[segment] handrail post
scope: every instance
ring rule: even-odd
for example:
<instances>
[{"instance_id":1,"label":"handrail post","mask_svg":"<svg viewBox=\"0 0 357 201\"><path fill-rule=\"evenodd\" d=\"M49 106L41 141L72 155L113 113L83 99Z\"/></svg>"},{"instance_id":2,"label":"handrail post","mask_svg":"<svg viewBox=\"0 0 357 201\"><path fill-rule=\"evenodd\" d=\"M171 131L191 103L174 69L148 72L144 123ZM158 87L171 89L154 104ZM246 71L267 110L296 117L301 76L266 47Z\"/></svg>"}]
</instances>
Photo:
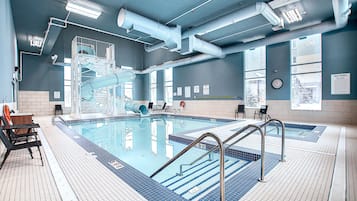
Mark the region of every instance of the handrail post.
<instances>
[{"instance_id":1,"label":"handrail post","mask_svg":"<svg viewBox=\"0 0 357 201\"><path fill-rule=\"evenodd\" d=\"M285 127L284 123L280 122L282 126L282 139L281 154L281 160L279 161L284 162L286 161L285 158Z\"/></svg>"},{"instance_id":2,"label":"handrail post","mask_svg":"<svg viewBox=\"0 0 357 201\"><path fill-rule=\"evenodd\" d=\"M207 137L212 137L217 143L218 149L219 147L220 157L220 200L223 201L225 200L225 180L224 182L225 176L224 159L225 149L221 140L215 134L207 132L207 133L202 134L202 135L187 146L180 152L172 158L156 171L149 177L152 178L172 163L180 157L197 144Z\"/></svg>"},{"instance_id":3,"label":"handrail post","mask_svg":"<svg viewBox=\"0 0 357 201\"><path fill-rule=\"evenodd\" d=\"M261 173L259 181L262 182L264 182L264 178L265 170L264 172L265 166L264 164L265 160L265 134L262 130L261 127L254 125L250 125L248 126L255 127L255 129L259 131L261 135Z\"/></svg>"},{"instance_id":4,"label":"handrail post","mask_svg":"<svg viewBox=\"0 0 357 201\"><path fill-rule=\"evenodd\" d=\"M281 157L280 161L283 162L287 161L285 159L285 126L283 122L277 119L271 119L269 120L263 124L259 126L262 128L262 127L266 128L266 127L269 123L274 121L279 123L281 125L282 129L282 134L281 139L282 137L281 153Z\"/></svg>"}]
</instances>

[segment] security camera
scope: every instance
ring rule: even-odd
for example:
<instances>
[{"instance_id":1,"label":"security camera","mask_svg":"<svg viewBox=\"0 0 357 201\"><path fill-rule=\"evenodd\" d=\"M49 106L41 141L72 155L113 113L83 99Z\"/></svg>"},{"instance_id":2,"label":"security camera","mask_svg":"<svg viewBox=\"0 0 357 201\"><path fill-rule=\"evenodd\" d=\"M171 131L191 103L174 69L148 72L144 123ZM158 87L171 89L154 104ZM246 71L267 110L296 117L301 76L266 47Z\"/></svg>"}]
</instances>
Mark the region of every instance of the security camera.
<instances>
[{"instance_id":1,"label":"security camera","mask_svg":"<svg viewBox=\"0 0 357 201\"><path fill-rule=\"evenodd\" d=\"M52 61L53 65L56 61L58 57L58 56L59 55L55 54L51 56Z\"/></svg>"}]
</instances>

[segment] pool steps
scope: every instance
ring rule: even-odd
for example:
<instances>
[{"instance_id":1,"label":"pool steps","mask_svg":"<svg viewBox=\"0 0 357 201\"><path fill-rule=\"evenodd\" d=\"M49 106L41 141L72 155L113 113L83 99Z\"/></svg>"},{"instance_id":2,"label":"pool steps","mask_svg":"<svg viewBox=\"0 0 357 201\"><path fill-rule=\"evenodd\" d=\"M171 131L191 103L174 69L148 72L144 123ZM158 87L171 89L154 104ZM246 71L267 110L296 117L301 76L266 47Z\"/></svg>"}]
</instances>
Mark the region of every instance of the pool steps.
<instances>
[{"instance_id":1,"label":"pool steps","mask_svg":"<svg viewBox=\"0 0 357 201\"><path fill-rule=\"evenodd\" d=\"M160 182L163 185L186 199L192 200L198 197L203 193L207 193L215 187L219 185L219 160L206 160L195 165L190 168L183 171L183 176L176 175L168 178ZM249 162L236 159L225 159L225 165L226 179L232 175L236 173L248 164Z\"/></svg>"}]
</instances>

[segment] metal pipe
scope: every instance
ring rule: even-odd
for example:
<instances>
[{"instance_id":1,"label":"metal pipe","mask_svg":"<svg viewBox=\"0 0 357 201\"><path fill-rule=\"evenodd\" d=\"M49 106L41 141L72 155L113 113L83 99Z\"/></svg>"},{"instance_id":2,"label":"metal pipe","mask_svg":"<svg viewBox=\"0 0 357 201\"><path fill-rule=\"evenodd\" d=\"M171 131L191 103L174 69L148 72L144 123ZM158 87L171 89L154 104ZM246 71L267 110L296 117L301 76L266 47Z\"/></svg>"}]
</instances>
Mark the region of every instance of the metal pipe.
<instances>
[{"instance_id":1,"label":"metal pipe","mask_svg":"<svg viewBox=\"0 0 357 201\"><path fill-rule=\"evenodd\" d=\"M225 180L224 157L225 149L222 142L215 134L211 133L208 132L203 134L198 138L195 140L167 162L151 175L150 178L152 178L159 173L164 169L175 161L192 148L204 139L208 137L212 137L217 143L217 145L220 153L220 200L223 201L225 200L225 185L224 178Z\"/></svg>"},{"instance_id":2,"label":"metal pipe","mask_svg":"<svg viewBox=\"0 0 357 201\"><path fill-rule=\"evenodd\" d=\"M191 9L176 17L172 19L165 23L167 25L172 22L192 12L203 6L208 3L212 1L213 0L208 0Z\"/></svg>"},{"instance_id":3,"label":"metal pipe","mask_svg":"<svg viewBox=\"0 0 357 201\"><path fill-rule=\"evenodd\" d=\"M151 43L139 40L137 38L135 39L118 34L110 32L95 28L88 26L73 22L69 21L65 21L65 20L53 17L52 18L54 19L64 23L80 27L91 30L103 33L110 35L119 37L125 39L133 41L142 43L143 44L152 45Z\"/></svg>"}]
</instances>

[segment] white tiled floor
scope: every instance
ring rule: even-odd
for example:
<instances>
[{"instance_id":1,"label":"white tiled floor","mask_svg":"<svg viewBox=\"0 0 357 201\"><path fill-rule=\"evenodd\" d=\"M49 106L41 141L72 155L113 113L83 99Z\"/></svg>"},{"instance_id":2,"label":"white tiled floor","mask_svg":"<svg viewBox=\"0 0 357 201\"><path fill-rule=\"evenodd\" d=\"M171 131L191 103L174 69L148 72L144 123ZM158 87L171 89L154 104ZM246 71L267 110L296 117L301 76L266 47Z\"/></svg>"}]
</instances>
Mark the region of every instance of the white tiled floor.
<instances>
[{"instance_id":1,"label":"white tiled floor","mask_svg":"<svg viewBox=\"0 0 357 201\"><path fill-rule=\"evenodd\" d=\"M332 180L337 147L340 131L343 126L339 125L329 125L317 143L304 142L293 140L286 140L286 146L287 162L279 163L265 178L267 183L259 183L241 199L243 200L319 200L323 201L329 199L330 187ZM51 117L42 117L35 119L41 126L43 132L69 183L79 200L146 200L116 176L60 130L51 124ZM21 150L11 154L8 160L0 171L0 200L61 200L45 157L45 167L40 166L38 155L35 151L35 159L31 160L26 150ZM357 188L356 184L357 176L357 126L346 126L346 148L347 200L352 201L357 199ZM267 137L266 146L268 152L280 154L281 142L279 138ZM252 135L238 145L259 150L260 136ZM232 125L224 129L210 131L228 135Z\"/></svg>"}]
</instances>

